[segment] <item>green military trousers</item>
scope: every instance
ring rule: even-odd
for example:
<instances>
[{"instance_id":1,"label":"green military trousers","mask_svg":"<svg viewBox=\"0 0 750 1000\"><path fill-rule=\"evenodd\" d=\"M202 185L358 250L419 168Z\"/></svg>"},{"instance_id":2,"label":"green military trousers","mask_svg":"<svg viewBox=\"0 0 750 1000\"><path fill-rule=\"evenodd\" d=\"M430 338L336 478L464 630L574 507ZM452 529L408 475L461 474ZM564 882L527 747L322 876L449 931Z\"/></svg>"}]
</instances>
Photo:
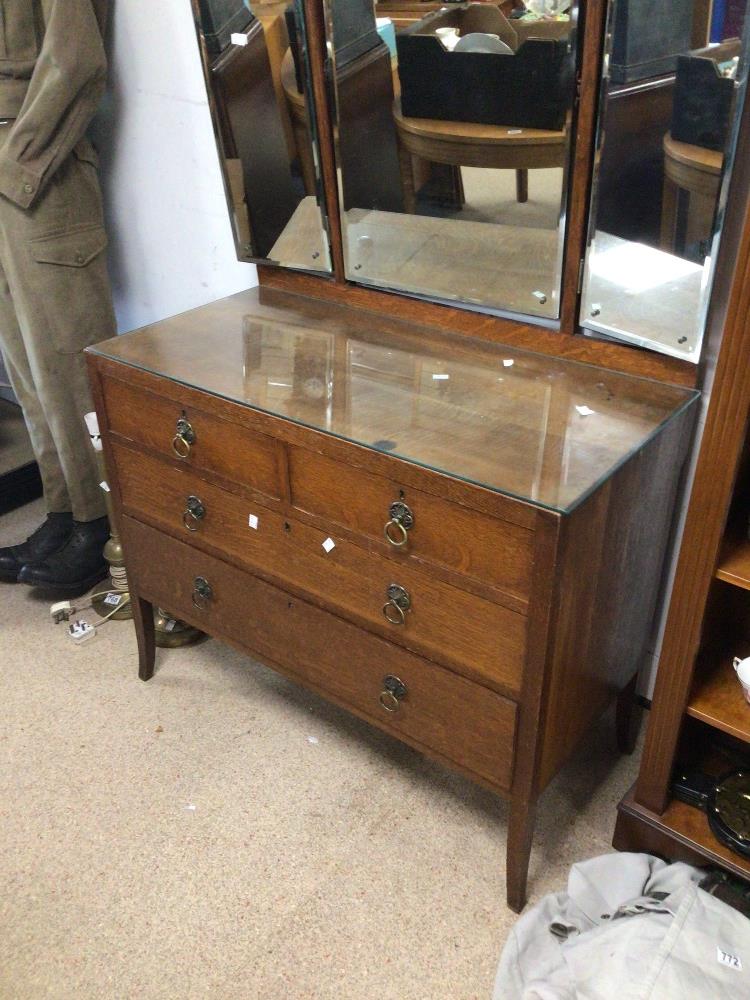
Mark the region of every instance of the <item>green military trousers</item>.
<instances>
[{"instance_id":1,"label":"green military trousers","mask_svg":"<svg viewBox=\"0 0 750 1000\"><path fill-rule=\"evenodd\" d=\"M12 387L21 405L43 481L47 509L49 513L71 512L76 521L89 521L104 515L105 509L93 452L83 415L93 409L83 353L85 347L114 335L116 330L105 256L106 238L95 152L85 139L58 169L31 209L23 209L0 195L0 344ZM9 128L7 124L0 126L0 149Z\"/></svg>"}]
</instances>

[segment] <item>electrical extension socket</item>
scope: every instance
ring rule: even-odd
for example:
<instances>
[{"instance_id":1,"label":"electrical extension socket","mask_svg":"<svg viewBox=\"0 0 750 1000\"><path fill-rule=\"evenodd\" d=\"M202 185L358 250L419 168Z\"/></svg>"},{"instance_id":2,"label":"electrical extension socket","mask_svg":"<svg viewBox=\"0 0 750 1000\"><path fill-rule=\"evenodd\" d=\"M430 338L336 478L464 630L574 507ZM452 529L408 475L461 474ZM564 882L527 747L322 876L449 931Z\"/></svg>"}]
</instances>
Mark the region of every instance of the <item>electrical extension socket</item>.
<instances>
[{"instance_id":1,"label":"electrical extension socket","mask_svg":"<svg viewBox=\"0 0 750 1000\"><path fill-rule=\"evenodd\" d=\"M82 619L78 619L69 626L67 633L74 643L80 645L95 637L96 633L95 627Z\"/></svg>"}]
</instances>

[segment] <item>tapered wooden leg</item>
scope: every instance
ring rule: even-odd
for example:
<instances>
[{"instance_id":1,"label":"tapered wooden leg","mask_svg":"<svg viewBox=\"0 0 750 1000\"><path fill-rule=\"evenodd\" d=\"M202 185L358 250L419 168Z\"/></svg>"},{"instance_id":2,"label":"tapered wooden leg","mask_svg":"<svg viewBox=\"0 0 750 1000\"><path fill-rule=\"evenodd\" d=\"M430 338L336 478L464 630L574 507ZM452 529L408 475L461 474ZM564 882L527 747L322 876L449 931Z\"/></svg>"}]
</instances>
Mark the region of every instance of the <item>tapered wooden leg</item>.
<instances>
[{"instance_id":1,"label":"tapered wooden leg","mask_svg":"<svg viewBox=\"0 0 750 1000\"><path fill-rule=\"evenodd\" d=\"M520 913L526 904L527 879L536 811L536 800L523 797L511 798L507 848L506 881L507 904L515 913Z\"/></svg>"},{"instance_id":2,"label":"tapered wooden leg","mask_svg":"<svg viewBox=\"0 0 750 1000\"><path fill-rule=\"evenodd\" d=\"M618 696L616 710L616 736L618 749L625 754L632 754L635 749L642 718L642 711L636 700L638 674L635 674L627 685Z\"/></svg>"},{"instance_id":3,"label":"tapered wooden leg","mask_svg":"<svg viewBox=\"0 0 750 1000\"><path fill-rule=\"evenodd\" d=\"M516 194L518 203L526 203L528 200L528 169L516 169Z\"/></svg>"},{"instance_id":4,"label":"tapered wooden leg","mask_svg":"<svg viewBox=\"0 0 750 1000\"><path fill-rule=\"evenodd\" d=\"M139 678L144 681L151 679L154 673L155 651L154 609L152 604L132 594L131 600L132 602L133 616L139 653Z\"/></svg>"}]
</instances>

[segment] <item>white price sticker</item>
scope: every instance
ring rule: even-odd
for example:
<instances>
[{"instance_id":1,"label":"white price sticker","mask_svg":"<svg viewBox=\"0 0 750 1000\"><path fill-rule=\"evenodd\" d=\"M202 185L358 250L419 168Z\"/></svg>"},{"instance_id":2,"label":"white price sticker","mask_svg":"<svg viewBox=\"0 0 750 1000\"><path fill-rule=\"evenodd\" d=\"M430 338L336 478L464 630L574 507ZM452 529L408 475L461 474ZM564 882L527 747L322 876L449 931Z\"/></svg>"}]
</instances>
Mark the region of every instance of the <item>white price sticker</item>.
<instances>
[{"instance_id":1,"label":"white price sticker","mask_svg":"<svg viewBox=\"0 0 750 1000\"><path fill-rule=\"evenodd\" d=\"M741 972L743 968L740 957L727 952L723 949L717 946L717 960L720 964Z\"/></svg>"},{"instance_id":2,"label":"white price sticker","mask_svg":"<svg viewBox=\"0 0 750 1000\"><path fill-rule=\"evenodd\" d=\"M322 546L326 553L330 553L335 547L335 543L332 538L328 537L322 544Z\"/></svg>"},{"instance_id":3,"label":"white price sticker","mask_svg":"<svg viewBox=\"0 0 750 1000\"><path fill-rule=\"evenodd\" d=\"M247 35L243 33L231 33L230 40L233 45L243 46L247 46L249 42Z\"/></svg>"},{"instance_id":4,"label":"white price sticker","mask_svg":"<svg viewBox=\"0 0 750 1000\"><path fill-rule=\"evenodd\" d=\"M120 595L113 593L109 593L104 599L103 603L112 606L116 606L120 604L121 599Z\"/></svg>"},{"instance_id":5,"label":"white price sticker","mask_svg":"<svg viewBox=\"0 0 750 1000\"><path fill-rule=\"evenodd\" d=\"M259 521L259 517L253 514L249 514L248 523L250 528L256 530L258 529Z\"/></svg>"},{"instance_id":6,"label":"white price sticker","mask_svg":"<svg viewBox=\"0 0 750 1000\"><path fill-rule=\"evenodd\" d=\"M104 492L109 493L110 489L107 482L106 481L102 481L99 485L100 485L100 487Z\"/></svg>"}]
</instances>

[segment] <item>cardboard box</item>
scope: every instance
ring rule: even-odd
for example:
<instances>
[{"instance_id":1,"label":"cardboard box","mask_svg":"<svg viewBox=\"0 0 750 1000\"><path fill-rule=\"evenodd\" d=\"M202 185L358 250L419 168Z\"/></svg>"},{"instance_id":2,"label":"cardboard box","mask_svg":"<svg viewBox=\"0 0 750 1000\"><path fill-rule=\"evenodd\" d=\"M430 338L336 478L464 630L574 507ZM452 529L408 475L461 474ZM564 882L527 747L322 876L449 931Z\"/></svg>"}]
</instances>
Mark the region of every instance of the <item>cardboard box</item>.
<instances>
[{"instance_id":1,"label":"cardboard box","mask_svg":"<svg viewBox=\"0 0 750 1000\"><path fill-rule=\"evenodd\" d=\"M672 139L717 151L724 151L729 133L735 87L735 80L721 75L720 64L725 63L740 55L741 45L739 39L731 39L717 46L695 51L678 57L671 128Z\"/></svg>"},{"instance_id":2,"label":"cardboard box","mask_svg":"<svg viewBox=\"0 0 750 1000\"><path fill-rule=\"evenodd\" d=\"M690 50L693 19L694 0L671 0L665 3L655 3L651 0L616 0L610 66L610 78L612 83L623 84L674 72L678 56Z\"/></svg>"},{"instance_id":3,"label":"cardboard box","mask_svg":"<svg viewBox=\"0 0 750 1000\"><path fill-rule=\"evenodd\" d=\"M468 3L435 12L396 34L403 115L410 117L555 130L562 129L573 98L574 64L571 23L558 21L510 22L494 5ZM444 27L456 27L461 37L473 33L497 34L513 50L513 54L450 51L435 32Z\"/></svg>"}]
</instances>

